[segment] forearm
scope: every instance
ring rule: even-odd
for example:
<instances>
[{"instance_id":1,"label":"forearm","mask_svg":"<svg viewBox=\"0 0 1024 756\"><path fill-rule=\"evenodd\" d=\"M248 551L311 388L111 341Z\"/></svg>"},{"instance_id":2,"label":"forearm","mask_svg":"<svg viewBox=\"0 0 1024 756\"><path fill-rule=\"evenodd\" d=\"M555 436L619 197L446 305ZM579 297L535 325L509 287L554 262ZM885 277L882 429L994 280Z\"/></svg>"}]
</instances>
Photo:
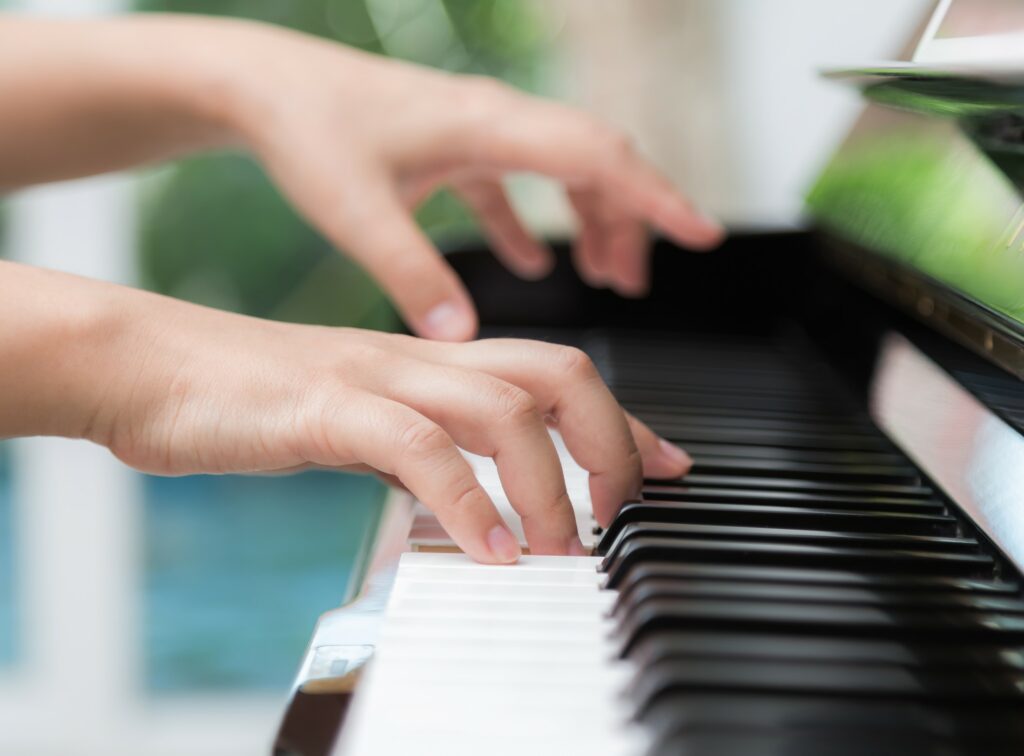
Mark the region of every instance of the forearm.
<instances>
[{"instance_id":1,"label":"forearm","mask_svg":"<svg viewBox=\"0 0 1024 756\"><path fill-rule=\"evenodd\" d=\"M36 183L93 174L173 157L198 150L230 146L235 140L234 108L238 95L236 66L225 47L233 37L250 35L255 24L182 16L143 15L92 21L54 21L0 14L0 181L0 190Z\"/></svg>"},{"instance_id":2,"label":"forearm","mask_svg":"<svg viewBox=\"0 0 1024 756\"><path fill-rule=\"evenodd\" d=\"M88 436L102 403L103 396L112 389L118 362L126 353L119 345L124 339L122 292L130 294L130 290L69 275L0 261L0 438L33 435Z\"/></svg>"}]
</instances>

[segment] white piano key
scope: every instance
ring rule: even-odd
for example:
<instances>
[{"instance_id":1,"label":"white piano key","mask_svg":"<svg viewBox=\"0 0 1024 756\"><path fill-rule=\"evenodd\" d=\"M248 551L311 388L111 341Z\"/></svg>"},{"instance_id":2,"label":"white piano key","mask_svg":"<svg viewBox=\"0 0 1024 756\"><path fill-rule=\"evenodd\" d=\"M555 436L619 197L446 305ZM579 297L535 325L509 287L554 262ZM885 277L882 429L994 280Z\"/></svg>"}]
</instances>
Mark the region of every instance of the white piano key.
<instances>
[{"instance_id":1,"label":"white piano key","mask_svg":"<svg viewBox=\"0 0 1024 756\"><path fill-rule=\"evenodd\" d=\"M417 579L404 581L400 587L396 586L403 594L421 599L438 600L452 598L467 600L488 599L507 601L520 600L555 601L569 601L595 603L606 605L615 600L615 594L610 592L579 591L580 585L590 585L585 583L569 584L546 584L540 580L534 583L521 583L506 581L479 582L462 580L441 582Z\"/></svg>"},{"instance_id":2,"label":"white piano key","mask_svg":"<svg viewBox=\"0 0 1024 756\"><path fill-rule=\"evenodd\" d=\"M422 749L424 743L441 743L445 754L554 756L590 750L632 756L643 752L647 737L626 719L621 693L634 673L630 665L618 659L608 610L616 594L602 589L596 558L526 556L512 567L481 566L458 554L413 553L402 556L375 656L359 691L337 753L358 756L391 756Z\"/></svg>"},{"instance_id":3,"label":"white piano key","mask_svg":"<svg viewBox=\"0 0 1024 756\"><path fill-rule=\"evenodd\" d=\"M463 554L419 552L402 554L401 569L413 575L416 571L432 568L464 571L475 576L489 574L505 574L511 580L523 579L526 574L538 570L547 570L559 575L576 572L582 572L597 576L596 571L602 560L598 557L583 556L579 557L536 555L525 555L514 565L495 565L479 564Z\"/></svg>"},{"instance_id":4,"label":"white piano key","mask_svg":"<svg viewBox=\"0 0 1024 756\"><path fill-rule=\"evenodd\" d=\"M531 557L522 557L518 565L496 567L490 570L468 573L463 569L455 569L440 567L431 567L427 568L413 567L407 573L409 579L428 581L437 584L447 582L481 585L524 585L531 584L557 586L583 586L587 588L594 588L600 585L604 578L592 568L588 570L571 570L561 571L550 569L531 569L522 561Z\"/></svg>"},{"instance_id":5,"label":"white piano key","mask_svg":"<svg viewBox=\"0 0 1024 756\"><path fill-rule=\"evenodd\" d=\"M570 621L590 621L596 612L607 606L607 601L598 601L596 591L594 597L589 600L578 601L574 600L553 601L513 599L498 596L485 598L449 597L443 599L435 598L403 597L401 616L435 616L438 611L454 619L477 619L500 620L505 617L522 621L537 620L547 622Z\"/></svg>"},{"instance_id":6,"label":"white piano key","mask_svg":"<svg viewBox=\"0 0 1024 756\"><path fill-rule=\"evenodd\" d=\"M519 639L512 641L496 640L489 638L435 639L429 640L411 636L402 638L400 646L389 648L388 658L412 660L428 657L458 663L484 664L497 658L505 662L536 662L550 664L563 662L567 664L583 663L592 664L596 658L612 661L614 655L607 653L607 640L602 638L596 642L586 643L575 639L558 643L546 640L534 641Z\"/></svg>"},{"instance_id":7,"label":"white piano key","mask_svg":"<svg viewBox=\"0 0 1024 756\"><path fill-rule=\"evenodd\" d=\"M569 452L560 434L552 429L550 433L563 469L567 493L572 504L581 540L586 547L591 547L597 542L592 530L595 524L592 514L592 505L589 487L589 473L576 462ZM522 545L526 545L525 537L520 519L504 490L493 459L462 451L481 485L491 498L501 516ZM421 509L417 514L410 541L415 544L434 546L451 545L451 541L429 510Z\"/></svg>"}]
</instances>

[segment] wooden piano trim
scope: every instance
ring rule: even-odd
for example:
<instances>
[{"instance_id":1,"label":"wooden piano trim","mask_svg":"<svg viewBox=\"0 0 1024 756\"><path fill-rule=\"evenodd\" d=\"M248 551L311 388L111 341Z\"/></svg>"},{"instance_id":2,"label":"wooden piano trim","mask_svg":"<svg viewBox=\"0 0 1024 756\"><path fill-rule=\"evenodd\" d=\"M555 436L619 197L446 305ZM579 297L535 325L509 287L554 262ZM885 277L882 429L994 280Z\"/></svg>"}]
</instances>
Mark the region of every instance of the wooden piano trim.
<instances>
[{"instance_id":1,"label":"wooden piano trim","mask_svg":"<svg viewBox=\"0 0 1024 756\"><path fill-rule=\"evenodd\" d=\"M1002 314L964 296L938 281L918 271L869 251L827 237L823 245L830 262L853 280L920 321L1006 370L1018 378L1024 379L1024 327Z\"/></svg>"}]
</instances>

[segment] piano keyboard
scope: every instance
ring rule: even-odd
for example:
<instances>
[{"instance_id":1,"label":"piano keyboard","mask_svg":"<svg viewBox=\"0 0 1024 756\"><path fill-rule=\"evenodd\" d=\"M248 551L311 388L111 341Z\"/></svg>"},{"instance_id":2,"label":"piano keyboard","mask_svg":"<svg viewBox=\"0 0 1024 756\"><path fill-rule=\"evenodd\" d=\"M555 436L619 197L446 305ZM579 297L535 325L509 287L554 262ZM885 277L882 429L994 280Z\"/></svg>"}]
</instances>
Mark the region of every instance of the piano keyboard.
<instances>
[{"instance_id":1,"label":"piano keyboard","mask_svg":"<svg viewBox=\"0 0 1024 756\"><path fill-rule=\"evenodd\" d=\"M449 754L764 754L1024 754L1024 607L1019 574L878 430L815 356L769 342L678 341L624 334L596 337L591 351L622 405L695 457L692 474L678 481L646 481L640 501L628 502L596 544L594 558L526 557L515 567L481 566L455 554L406 554L398 570L377 653L339 747L354 756L408 753L416 749Z\"/></svg>"}]
</instances>

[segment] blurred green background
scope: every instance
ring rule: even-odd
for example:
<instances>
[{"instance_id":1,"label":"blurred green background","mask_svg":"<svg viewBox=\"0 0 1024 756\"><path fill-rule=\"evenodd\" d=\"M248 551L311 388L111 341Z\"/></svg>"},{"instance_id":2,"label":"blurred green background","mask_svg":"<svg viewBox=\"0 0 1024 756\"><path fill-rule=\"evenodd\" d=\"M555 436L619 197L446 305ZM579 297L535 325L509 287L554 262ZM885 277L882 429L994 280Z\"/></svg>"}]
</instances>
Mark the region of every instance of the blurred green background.
<instances>
[{"instance_id":1,"label":"blurred green background","mask_svg":"<svg viewBox=\"0 0 1024 756\"><path fill-rule=\"evenodd\" d=\"M145 482L145 569L144 622L146 683L149 690L162 694L210 689L282 689L292 679L317 615L340 602L355 568L360 545L374 526L385 489L371 477L313 473L267 480L237 476L166 479L148 477ZM139 266L143 286L177 297L247 314L283 320L384 329L398 328L399 320L374 284L294 213L251 159L241 155L212 155L184 161L146 173L142 184ZM547 57L548 34L537 4L511 0L139 0L138 10L212 13L260 19L377 52L450 70L493 75L527 89L535 89ZM416 214L423 228L440 243L476 233L472 219L452 196L442 192L427 202Z\"/></svg>"}]
</instances>

